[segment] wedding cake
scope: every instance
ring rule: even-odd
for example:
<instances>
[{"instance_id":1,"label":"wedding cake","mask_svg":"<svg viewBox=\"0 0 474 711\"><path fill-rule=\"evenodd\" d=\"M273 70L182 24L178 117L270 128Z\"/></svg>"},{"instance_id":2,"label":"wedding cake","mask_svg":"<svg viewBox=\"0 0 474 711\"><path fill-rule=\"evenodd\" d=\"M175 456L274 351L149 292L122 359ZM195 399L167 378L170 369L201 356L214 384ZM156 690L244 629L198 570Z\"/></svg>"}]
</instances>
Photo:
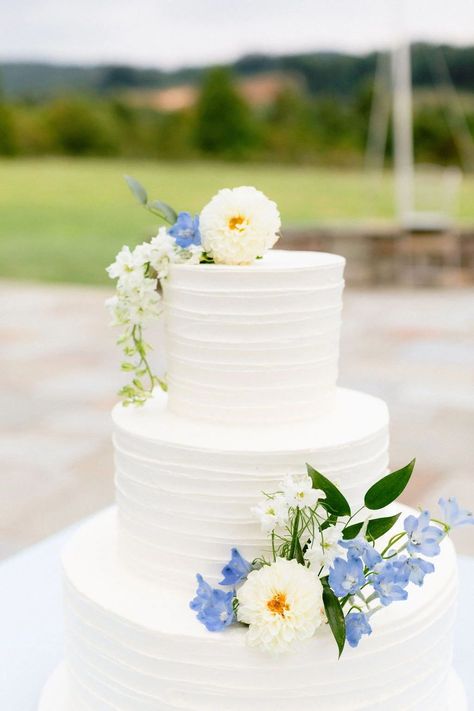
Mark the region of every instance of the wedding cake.
<instances>
[{"instance_id":1,"label":"wedding cake","mask_svg":"<svg viewBox=\"0 0 474 711\"><path fill-rule=\"evenodd\" d=\"M274 568L261 562L270 550L269 538L255 509L264 492L276 492L286 476L298 478L308 463L338 487L355 512L363 506L365 492L388 472L388 411L378 398L336 386L344 259L333 254L273 250L249 264L205 260L171 261L162 282L168 393L156 386L141 408L119 405L113 411L117 506L102 513L81 528L63 554L66 625L66 660L46 685L39 711L250 711L467 710L463 688L452 668L453 628L456 600L456 558L451 542L444 536L434 573L421 585L411 585L408 600L384 606L370 621L372 635L366 634L358 647L346 645L341 655L330 628L331 614L318 608L314 634L301 634L292 650L274 654L249 641L249 626L238 608L232 621L221 612L212 631L201 585L217 586L212 605L225 598L219 589L222 568L233 545L237 562L261 560L244 581ZM267 608L279 622L290 617L290 598L276 591ZM311 569L274 556L304 577ZM401 512L413 520L413 512L393 503L383 513ZM240 597L240 610L249 608L250 589ZM202 591L192 604L198 572ZM316 574L302 584L322 587ZM273 516L277 499L267 494Z\"/></svg>"}]
</instances>

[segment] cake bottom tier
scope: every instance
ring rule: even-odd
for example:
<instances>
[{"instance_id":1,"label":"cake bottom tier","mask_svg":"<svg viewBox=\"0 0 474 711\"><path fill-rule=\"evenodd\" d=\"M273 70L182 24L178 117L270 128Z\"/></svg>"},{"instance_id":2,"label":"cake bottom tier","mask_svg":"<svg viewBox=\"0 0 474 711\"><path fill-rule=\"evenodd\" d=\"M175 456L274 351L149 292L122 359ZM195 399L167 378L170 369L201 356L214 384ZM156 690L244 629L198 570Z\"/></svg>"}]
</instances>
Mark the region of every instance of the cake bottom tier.
<instances>
[{"instance_id":1,"label":"cake bottom tier","mask_svg":"<svg viewBox=\"0 0 474 711\"><path fill-rule=\"evenodd\" d=\"M51 676L46 685L43 692L38 711L78 711L82 707L73 701L71 693L71 688L68 669L65 663L62 663ZM447 677L446 684L446 688L448 699L446 706L446 711L468 711L466 695L461 680L452 668ZM314 711L319 708L317 702L315 702ZM252 711L254 707L249 704L247 708ZM104 704L103 709L114 707L105 705ZM288 704L288 711L293 711L293 710ZM155 706L156 710L158 711L162 707ZM431 709L425 707L426 711L431 711Z\"/></svg>"},{"instance_id":2,"label":"cake bottom tier","mask_svg":"<svg viewBox=\"0 0 474 711\"><path fill-rule=\"evenodd\" d=\"M66 627L66 664L51 679L40 704L40 711L249 711L366 711L378 709L386 711L463 711L468 708L462 686L452 670L452 637L456 592L456 560L452 544L447 540L437 561L437 572L428 577L422 590L411 585L408 602L393 604L373 617L373 634L362 641L358 649L347 648L338 662L335 644L327 628L288 655L272 657L246 646L244 629L236 626L221 633L209 633L198 623L188 605L194 591L194 571L189 571L189 594L168 590L165 583L139 579L120 563L117 553L117 523L115 509L97 516L77 533L64 552Z\"/></svg>"}]
</instances>

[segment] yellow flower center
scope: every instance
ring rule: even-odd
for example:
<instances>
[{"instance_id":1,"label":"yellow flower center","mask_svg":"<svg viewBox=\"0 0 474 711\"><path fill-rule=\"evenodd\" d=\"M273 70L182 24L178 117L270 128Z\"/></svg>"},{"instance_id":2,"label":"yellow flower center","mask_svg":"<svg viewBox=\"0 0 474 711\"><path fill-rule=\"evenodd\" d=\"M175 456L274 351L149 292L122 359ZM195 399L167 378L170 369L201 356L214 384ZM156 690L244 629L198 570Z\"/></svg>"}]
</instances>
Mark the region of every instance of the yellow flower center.
<instances>
[{"instance_id":1,"label":"yellow flower center","mask_svg":"<svg viewBox=\"0 0 474 711\"><path fill-rule=\"evenodd\" d=\"M273 614L278 615L285 618L285 614L290 608L287 602L286 595L278 591L267 603L267 607Z\"/></svg>"},{"instance_id":2,"label":"yellow flower center","mask_svg":"<svg viewBox=\"0 0 474 711\"><path fill-rule=\"evenodd\" d=\"M241 229L246 221L246 220L243 216L239 215L231 217L228 221L228 227L232 230L237 230Z\"/></svg>"}]
</instances>

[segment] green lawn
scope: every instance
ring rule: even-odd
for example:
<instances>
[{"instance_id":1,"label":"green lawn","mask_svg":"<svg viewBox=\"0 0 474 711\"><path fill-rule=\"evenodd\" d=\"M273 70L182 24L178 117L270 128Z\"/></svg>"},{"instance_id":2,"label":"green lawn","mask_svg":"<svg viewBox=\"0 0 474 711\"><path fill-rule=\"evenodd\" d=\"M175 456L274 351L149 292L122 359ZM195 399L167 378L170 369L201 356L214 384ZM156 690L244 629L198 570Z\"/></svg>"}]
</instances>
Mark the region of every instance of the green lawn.
<instances>
[{"instance_id":1,"label":"green lawn","mask_svg":"<svg viewBox=\"0 0 474 711\"><path fill-rule=\"evenodd\" d=\"M160 163L113 160L30 160L0 161L0 276L25 279L90 283L103 283L106 279L104 269L124 242L132 245L153 233L157 224L152 216L135 203L121 176L128 172L145 184L151 196L165 200L178 209L198 211L220 187L250 184L260 188L279 204L284 225L372 220L390 220L393 213L391 180L388 175L375 184L370 177L356 172L301 167L196 163ZM464 182L460 215L462 219L474 221L474 175Z\"/></svg>"}]
</instances>

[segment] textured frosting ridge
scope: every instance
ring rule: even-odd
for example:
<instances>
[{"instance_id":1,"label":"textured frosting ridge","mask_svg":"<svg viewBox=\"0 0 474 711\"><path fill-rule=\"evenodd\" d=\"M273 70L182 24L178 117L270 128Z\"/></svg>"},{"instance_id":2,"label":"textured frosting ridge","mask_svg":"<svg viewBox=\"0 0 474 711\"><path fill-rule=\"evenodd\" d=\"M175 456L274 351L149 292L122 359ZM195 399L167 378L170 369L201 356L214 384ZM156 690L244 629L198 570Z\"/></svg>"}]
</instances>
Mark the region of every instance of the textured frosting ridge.
<instances>
[{"instance_id":1,"label":"textured frosting ridge","mask_svg":"<svg viewBox=\"0 0 474 711\"><path fill-rule=\"evenodd\" d=\"M236 267L221 265L173 265L164 286L165 320L170 410L185 417L232 423L266 423L311 419L316 411L322 412L330 405L337 379L342 300L344 258L324 253L272 251L253 265Z\"/></svg>"}]
</instances>

